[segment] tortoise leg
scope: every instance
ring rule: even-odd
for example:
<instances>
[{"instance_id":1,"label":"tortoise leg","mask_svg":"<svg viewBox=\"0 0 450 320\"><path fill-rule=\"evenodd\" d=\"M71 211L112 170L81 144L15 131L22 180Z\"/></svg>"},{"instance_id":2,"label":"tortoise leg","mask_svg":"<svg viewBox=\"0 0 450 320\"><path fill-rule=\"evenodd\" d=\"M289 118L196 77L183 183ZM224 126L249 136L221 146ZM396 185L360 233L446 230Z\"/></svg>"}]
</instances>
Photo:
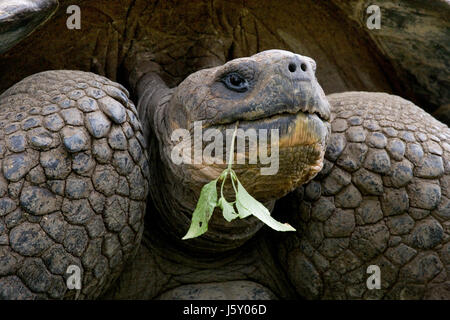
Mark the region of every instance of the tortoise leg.
<instances>
[{"instance_id":1,"label":"tortoise leg","mask_svg":"<svg viewBox=\"0 0 450 320\"><path fill-rule=\"evenodd\" d=\"M6 51L12 47L30 34L39 26L49 19L55 12L58 6L58 0L23 0L19 1L15 0L2 0L0 3L0 54Z\"/></svg>"},{"instance_id":2,"label":"tortoise leg","mask_svg":"<svg viewBox=\"0 0 450 320\"><path fill-rule=\"evenodd\" d=\"M69 266L79 268L81 280L80 298L96 298L115 280L122 271L126 262L136 254L143 232L143 219L147 197L149 172L141 126L137 118L137 111L122 86L98 75L79 71L47 71L30 76L4 92L0 97L0 299L73 298L76 294L66 286Z\"/></svg>"},{"instance_id":3,"label":"tortoise leg","mask_svg":"<svg viewBox=\"0 0 450 320\"><path fill-rule=\"evenodd\" d=\"M382 93L350 92L328 96L334 116L331 139L328 146L324 168L314 180L282 200L278 204L279 213L296 212L296 226L299 231L298 236L292 236L280 244L280 259L297 291L306 298L345 299L450 299L450 129L427 114L423 110L402 98ZM381 273L381 289L368 289L366 282L370 275L367 271L369 265L379 266Z\"/></svg>"}]
</instances>

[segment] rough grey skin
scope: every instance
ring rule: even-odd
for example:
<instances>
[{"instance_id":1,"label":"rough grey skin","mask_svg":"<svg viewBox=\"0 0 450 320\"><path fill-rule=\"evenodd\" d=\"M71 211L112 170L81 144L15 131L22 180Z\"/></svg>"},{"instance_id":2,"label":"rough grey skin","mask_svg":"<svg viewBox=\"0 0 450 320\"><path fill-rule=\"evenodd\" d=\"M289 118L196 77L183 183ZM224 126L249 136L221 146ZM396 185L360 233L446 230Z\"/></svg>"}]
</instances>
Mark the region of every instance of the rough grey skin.
<instances>
[{"instance_id":1,"label":"rough grey skin","mask_svg":"<svg viewBox=\"0 0 450 320\"><path fill-rule=\"evenodd\" d=\"M329 112L328 104L314 76L315 62L311 59L283 51L269 51L195 73L175 88L169 90L157 74L158 68L139 59L131 63L130 83L137 96L138 112L123 87L95 74L76 71L50 71L34 75L17 84L0 96L0 162L0 297L8 299L73 298L76 294L65 287L66 269L69 264L79 265L83 272L82 298L242 298L253 299L276 298L449 298L449 210L450 134L449 129L406 100L385 94L353 92L330 96L332 133L325 153ZM171 131L176 127L189 128L196 119L223 129L239 120L241 126L260 128L279 127L282 132L280 173L269 179L250 166L236 167L240 179L252 194L272 208L277 199L309 180L325 166L315 179L278 202L273 214L280 220L287 220L297 228L298 233L280 234L261 227L261 222L251 218L228 224L215 213L208 233L198 239L182 243L179 236L185 233L201 186L224 168L219 166L184 167L182 171L168 161ZM365 286L368 264L378 264L382 271L382 290L369 291ZM222 79L234 71L253 85L247 91L238 93L224 86ZM148 189L150 193L145 229L143 218Z\"/></svg>"},{"instance_id":2,"label":"rough grey skin","mask_svg":"<svg viewBox=\"0 0 450 320\"><path fill-rule=\"evenodd\" d=\"M79 265L83 276L83 287L79 298L97 298L120 274L126 261L135 254L143 232L143 219L147 194L148 166L141 126L137 118L137 112L123 87L97 75L76 71L49 71L26 78L0 96L0 161L1 165L0 186L0 297L19 299L71 297L65 282L68 265Z\"/></svg>"},{"instance_id":3,"label":"rough grey skin","mask_svg":"<svg viewBox=\"0 0 450 320\"><path fill-rule=\"evenodd\" d=\"M298 212L295 225L299 233L280 242L280 261L301 295L313 299L321 298L330 299L450 299L450 129L410 102L399 97L381 93L349 92L327 96L333 109L332 132L325 155L324 168L315 179L284 199L281 205L283 209ZM368 290L366 286L368 265L378 265L381 270L381 290Z\"/></svg>"}]
</instances>

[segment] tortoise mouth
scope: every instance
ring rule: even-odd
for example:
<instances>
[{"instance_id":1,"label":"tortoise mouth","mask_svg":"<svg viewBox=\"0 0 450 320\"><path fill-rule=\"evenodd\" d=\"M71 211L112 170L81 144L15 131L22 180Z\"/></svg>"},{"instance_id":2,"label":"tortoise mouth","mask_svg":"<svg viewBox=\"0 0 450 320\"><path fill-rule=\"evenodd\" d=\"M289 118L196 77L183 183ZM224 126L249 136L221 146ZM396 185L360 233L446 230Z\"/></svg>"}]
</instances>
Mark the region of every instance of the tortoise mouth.
<instances>
[{"instance_id":1,"label":"tortoise mouth","mask_svg":"<svg viewBox=\"0 0 450 320\"><path fill-rule=\"evenodd\" d=\"M226 126L238 122L250 122L265 121L276 116L285 117L294 116L302 113L306 115L316 115L322 122L329 122L331 117L330 104L321 90L317 89L311 92L309 91L289 97L280 97L271 99L272 103L268 104L263 102L260 104L254 102L246 103L244 99L244 104L234 103L233 107L223 109L218 111L217 115L212 118L205 121L205 128L209 127ZM257 98L255 96L253 100Z\"/></svg>"},{"instance_id":2,"label":"tortoise mouth","mask_svg":"<svg viewBox=\"0 0 450 320\"><path fill-rule=\"evenodd\" d=\"M294 187L308 180L322 168L327 140L331 130L329 122L323 120L317 115L300 112L296 114L279 114L261 119L240 121L237 128L242 131L236 135L232 167L246 183L247 190L254 192L254 196L259 196L259 200L273 200L276 194L282 196ZM218 154L205 155L201 163L188 165L199 187L216 178L227 166L230 158L228 145L238 122L212 127L222 133L222 137L227 137L219 147L223 152ZM267 196L267 185L275 184ZM204 141L203 143L204 151L209 142ZM274 134L278 135L277 139L273 139ZM261 143L261 139L266 139L265 143ZM264 190L259 190L261 185Z\"/></svg>"},{"instance_id":3,"label":"tortoise mouth","mask_svg":"<svg viewBox=\"0 0 450 320\"><path fill-rule=\"evenodd\" d=\"M236 126L246 132L252 129L259 133L262 130L267 130L267 136L269 142L273 133L277 133L279 138L279 147L281 148L302 145L309 145L319 143L324 144L328 134L328 128L329 122L317 113L309 113L299 112L294 114L287 112L281 113L262 118L257 118L249 120L236 120L235 122L213 126L215 128L221 130L233 130Z\"/></svg>"},{"instance_id":4,"label":"tortoise mouth","mask_svg":"<svg viewBox=\"0 0 450 320\"><path fill-rule=\"evenodd\" d=\"M226 117L226 118L217 120L212 123L206 122L205 128L212 127L219 127L223 126L228 128L233 127L238 120L240 124L250 123L253 125L266 122L268 123L272 120L292 119L294 117L300 114L308 115L312 116L315 115L323 122L329 122L330 118L330 109L328 101L324 99L319 99L318 101L311 104L300 104L293 107L292 106L284 105L281 107L277 106L273 106L265 109L263 114L261 111L249 113L245 112L238 114L231 118Z\"/></svg>"},{"instance_id":5,"label":"tortoise mouth","mask_svg":"<svg viewBox=\"0 0 450 320\"><path fill-rule=\"evenodd\" d=\"M256 116L252 119L248 119L247 121L255 121L268 119L280 117L286 117L295 116L299 114L310 115L316 115L320 120L324 122L328 122L330 118L330 113L323 111L324 107L320 107L324 104L328 104L328 101L320 101L319 103L312 105L307 104L305 105L299 105L293 108L285 107L280 110L284 111L272 113L267 116L262 115L260 116Z\"/></svg>"}]
</instances>

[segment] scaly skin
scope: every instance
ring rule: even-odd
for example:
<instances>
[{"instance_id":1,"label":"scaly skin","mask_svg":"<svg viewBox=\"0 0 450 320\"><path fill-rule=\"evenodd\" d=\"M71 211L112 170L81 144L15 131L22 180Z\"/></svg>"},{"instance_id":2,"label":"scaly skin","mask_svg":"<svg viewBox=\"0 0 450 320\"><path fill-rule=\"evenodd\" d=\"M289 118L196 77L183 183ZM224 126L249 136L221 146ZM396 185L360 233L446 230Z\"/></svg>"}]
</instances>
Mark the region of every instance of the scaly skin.
<instances>
[{"instance_id":1,"label":"scaly skin","mask_svg":"<svg viewBox=\"0 0 450 320\"><path fill-rule=\"evenodd\" d=\"M450 129L410 102L399 97L382 93L349 92L328 96L333 114L331 138L328 145L324 169L315 179L281 201L279 211L296 212L297 216L294 224L298 229L298 233L282 240L280 244L279 260L301 296L311 299L450 299ZM381 290L367 290L366 280L370 276L366 272L368 265L378 265L381 270Z\"/></svg>"},{"instance_id":2,"label":"scaly skin","mask_svg":"<svg viewBox=\"0 0 450 320\"><path fill-rule=\"evenodd\" d=\"M145 143L135 107L128 98L128 92L121 86L101 76L79 71L49 71L30 76L0 95L0 162L1 166L0 183L0 299L73 298L76 292L67 290L66 282L68 265L80 266L83 282L79 298L96 298L104 292L122 271L125 263L135 255L144 228L143 219L147 194L148 167Z\"/></svg>"}]
</instances>

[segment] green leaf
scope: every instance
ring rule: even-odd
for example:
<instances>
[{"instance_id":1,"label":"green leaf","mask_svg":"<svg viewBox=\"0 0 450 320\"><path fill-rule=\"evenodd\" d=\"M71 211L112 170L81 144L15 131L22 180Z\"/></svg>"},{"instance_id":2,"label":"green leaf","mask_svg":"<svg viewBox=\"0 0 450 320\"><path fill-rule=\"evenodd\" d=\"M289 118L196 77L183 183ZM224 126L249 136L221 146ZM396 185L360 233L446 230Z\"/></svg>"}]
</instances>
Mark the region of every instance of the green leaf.
<instances>
[{"instance_id":1,"label":"green leaf","mask_svg":"<svg viewBox=\"0 0 450 320\"><path fill-rule=\"evenodd\" d=\"M218 178L203 186L195 211L192 215L192 219L190 227L187 233L182 239L184 240L200 236L208 230L208 223L216 206L220 207L225 219L230 222L238 217L242 219L247 217L253 215L275 230L280 231L296 231L293 227L286 223L281 223L272 218L269 211L259 202L248 193L239 181L236 174L232 169L232 165L234 154L234 142L236 135L238 123L236 123L235 130L233 134L232 143L230 151L230 155L227 168L222 172ZM227 202L223 194L224 183L229 173L231 181L236 197L236 206L238 213L235 211L232 203ZM217 202L217 184L218 180L222 180L221 191L221 197ZM235 181L238 185L237 189Z\"/></svg>"},{"instance_id":2,"label":"green leaf","mask_svg":"<svg viewBox=\"0 0 450 320\"><path fill-rule=\"evenodd\" d=\"M252 212L245 207L243 206L241 202L236 201L236 207L238 211L239 218L242 219L243 219L253 214L252 213Z\"/></svg>"},{"instance_id":3,"label":"green leaf","mask_svg":"<svg viewBox=\"0 0 450 320\"><path fill-rule=\"evenodd\" d=\"M234 191L235 191L235 195L237 195L238 191L236 187L235 182L239 182L239 181L235 172L233 171L235 170L230 169L230 174L233 187ZM236 206L238 210L238 214L240 219L243 219L251 215L251 213L250 211L245 209L246 208L241 208L241 210L237 207L237 203L236 201Z\"/></svg>"},{"instance_id":4,"label":"green leaf","mask_svg":"<svg viewBox=\"0 0 450 320\"><path fill-rule=\"evenodd\" d=\"M249 194L242 185L239 180L236 179L238 186L238 191L236 195L236 206L240 217L246 217L250 215L253 215L262 221L270 227L275 230L280 231L296 231L293 227L286 223L281 223L272 218L267 208Z\"/></svg>"},{"instance_id":5,"label":"green leaf","mask_svg":"<svg viewBox=\"0 0 450 320\"><path fill-rule=\"evenodd\" d=\"M223 197L221 197L218 202L218 205L222 210L223 215L225 219L229 222L230 222L235 219L239 216L235 211L232 204L226 201L227 200Z\"/></svg>"},{"instance_id":6,"label":"green leaf","mask_svg":"<svg viewBox=\"0 0 450 320\"><path fill-rule=\"evenodd\" d=\"M217 204L217 183L218 179L216 179L203 186L200 195L196 208L192 216L191 224L189 229L186 235L182 239L184 240L197 237L205 233L208 229L208 223Z\"/></svg>"}]
</instances>

